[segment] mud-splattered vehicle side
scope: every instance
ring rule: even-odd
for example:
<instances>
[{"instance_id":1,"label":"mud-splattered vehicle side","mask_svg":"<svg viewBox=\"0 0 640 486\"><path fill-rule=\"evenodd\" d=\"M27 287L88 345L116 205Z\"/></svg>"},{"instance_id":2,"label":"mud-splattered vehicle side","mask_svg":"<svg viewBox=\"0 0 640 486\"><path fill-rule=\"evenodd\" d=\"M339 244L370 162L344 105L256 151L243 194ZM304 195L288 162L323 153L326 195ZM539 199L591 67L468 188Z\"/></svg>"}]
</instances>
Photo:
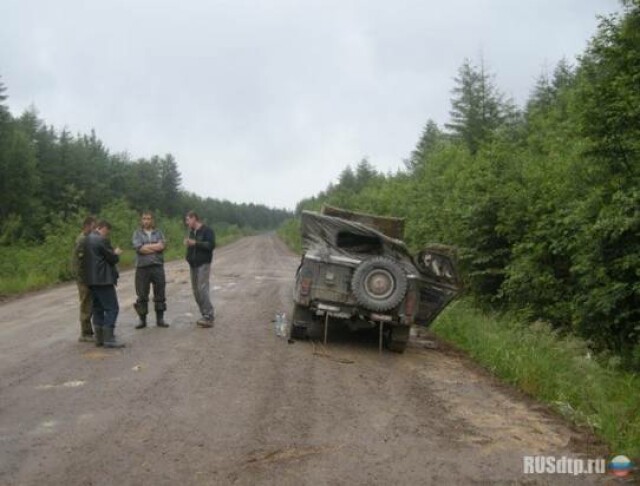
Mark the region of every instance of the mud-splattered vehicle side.
<instances>
[{"instance_id":1,"label":"mud-splattered vehicle side","mask_svg":"<svg viewBox=\"0 0 640 486\"><path fill-rule=\"evenodd\" d=\"M437 316L462 290L453 249L442 245L434 245L427 247L414 256L409 251L403 241L387 234L399 235L397 219L362 214L331 208L332 215L303 211L301 228L304 254L296 275L291 332L293 338L319 337L323 327L323 319L326 315L338 319L352 330L378 327L382 322L386 346L393 351L403 352L409 339L410 325L428 326Z\"/></svg>"}]
</instances>

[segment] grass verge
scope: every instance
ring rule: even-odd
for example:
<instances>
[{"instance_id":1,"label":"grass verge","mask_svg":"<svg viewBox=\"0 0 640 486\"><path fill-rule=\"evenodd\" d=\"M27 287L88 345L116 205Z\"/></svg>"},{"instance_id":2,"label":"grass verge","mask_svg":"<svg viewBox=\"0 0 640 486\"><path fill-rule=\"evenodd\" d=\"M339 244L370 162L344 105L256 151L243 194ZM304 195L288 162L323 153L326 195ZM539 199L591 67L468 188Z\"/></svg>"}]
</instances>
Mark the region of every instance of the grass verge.
<instances>
[{"instance_id":1,"label":"grass verge","mask_svg":"<svg viewBox=\"0 0 640 486\"><path fill-rule=\"evenodd\" d=\"M298 254L302 254L302 244L300 232L300 219L289 219L284 222L277 231L278 236L281 238L290 249Z\"/></svg>"},{"instance_id":2,"label":"grass verge","mask_svg":"<svg viewBox=\"0 0 640 486\"><path fill-rule=\"evenodd\" d=\"M57 236L54 242L47 240L46 244L27 246L0 246L0 298L40 289L62 282L74 279L71 269L71 256L74 240L77 234L74 230L62 236ZM235 226L227 226L219 228L214 227L216 231L216 243L218 247L223 246L255 232L239 228ZM120 241L114 241L114 246L120 245L125 251L121 256L118 268L122 270L133 267L135 259L134 251L126 248L128 241L120 237ZM165 260L169 261L184 258L184 248L179 240L176 244L169 245L165 253ZM182 236L179 232L174 241L178 240Z\"/></svg>"},{"instance_id":3,"label":"grass verge","mask_svg":"<svg viewBox=\"0 0 640 486\"><path fill-rule=\"evenodd\" d=\"M440 337L466 352L475 360L505 381L515 385L532 396L549 404L576 424L588 426L610 446L612 453L625 455L631 458L640 458L640 376L607 366L591 355L585 341L573 336L561 336L545 323L539 322L527 325L508 315L486 314L479 311L469 300L461 300L451 305L439 318L433 327L433 331Z\"/></svg>"}]
</instances>

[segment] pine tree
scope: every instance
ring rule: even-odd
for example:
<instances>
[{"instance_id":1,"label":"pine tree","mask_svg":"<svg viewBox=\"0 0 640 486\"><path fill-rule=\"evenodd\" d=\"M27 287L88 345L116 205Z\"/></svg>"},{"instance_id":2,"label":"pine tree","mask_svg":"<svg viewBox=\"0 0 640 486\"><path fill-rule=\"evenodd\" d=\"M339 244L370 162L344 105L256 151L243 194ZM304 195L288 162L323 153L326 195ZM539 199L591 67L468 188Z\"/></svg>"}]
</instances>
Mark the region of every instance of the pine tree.
<instances>
[{"instance_id":1,"label":"pine tree","mask_svg":"<svg viewBox=\"0 0 640 486\"><path fill-rule=\"evenodd\" d=\"M489 140L492 134L504 121L504 104L501 95L493 83L491 77L485 70L484 62L478 67L472 65L470 60L466 59L463 63L455 80L456 86L453 90L452 108L450 112L451 121L445 125L453 134L464 142L471 154L476 154L482 143Z\"/></svg>"},{"instance_id":2,"label":"pine tree","mask_svg":"<svg viewBox=\"0 0 640 486\"><path fill-rule=\"evenodd\" d=\"M438 147L443 141L445 136L438 126L433 120L429 119L424 128L421 136L415 148L412 153L410 159L405 164L408 170L412 172L418 167L424 164L429 157Z\"/></svg>"},{"instance_id":3,"label":"pine tree","mask_svg":"<svg viewBox=\"0 0 640 486\"><path fill-rule=\"evenodd\" d=\"M0 130L2 130L4 125L9 122L11 118L10 113L8 107L4 103L7 98L6 92L6 88L2 82L0 76Z\"/></svg>"},{"instance_id":4,"label":"pine tree","mask_svg":"<svg viewBox=\"0 0 640 486\"><path fill-rule=\"evenodd\" d=\"M640 71L640 2L627 0L627 14L622 18L615 16L602 19L598 34L594 37L586 54L583 58L580 71L579 98L581 109L581 127L583 133L591 143L590 153L607 161L611 171L629 173L636 171L640 154L640 81L638 75Z\"/></svg>"},{"instance_id":5,"label":"pine tree","mask_svg":"<svg viewBox=\"0 0 640 486\"><path fill-rule=\"evenodd\" d=\"M166 154L164 158L160 160L160 175L161 209L165 214L172 215L176 215L180 212L179 205L179 196L181 188L181 176L177 166L176 160L172 154Z\"/></svg>"}]
</instances>

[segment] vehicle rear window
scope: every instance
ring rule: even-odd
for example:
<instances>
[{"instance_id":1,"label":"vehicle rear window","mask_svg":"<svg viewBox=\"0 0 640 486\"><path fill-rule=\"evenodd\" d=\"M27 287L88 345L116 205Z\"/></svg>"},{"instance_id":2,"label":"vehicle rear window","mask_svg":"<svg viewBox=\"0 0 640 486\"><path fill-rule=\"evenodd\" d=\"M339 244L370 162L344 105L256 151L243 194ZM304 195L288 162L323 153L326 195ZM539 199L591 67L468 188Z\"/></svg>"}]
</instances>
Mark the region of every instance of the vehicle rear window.
<instances>
[{"instance_id":1,"label":"vehicle rear window","mask_svg":"<svg viewBox=\"0 0 640 486\"><path fill-rule=\"evenodd\" d=\"M370 235L363 235L344 231L337 234L337 241L336 243L337 247L356 253L381 253L382 249L382 241L377 237Z\"/></svg>"}]
</instances>

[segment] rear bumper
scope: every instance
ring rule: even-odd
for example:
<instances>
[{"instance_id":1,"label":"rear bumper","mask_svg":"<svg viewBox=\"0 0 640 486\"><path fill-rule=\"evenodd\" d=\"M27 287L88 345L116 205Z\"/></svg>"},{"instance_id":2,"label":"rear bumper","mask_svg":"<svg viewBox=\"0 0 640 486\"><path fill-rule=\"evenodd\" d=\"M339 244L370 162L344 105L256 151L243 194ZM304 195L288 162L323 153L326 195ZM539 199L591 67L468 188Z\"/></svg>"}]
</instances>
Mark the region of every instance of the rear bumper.
<instances>
[{"instance_id":1,"label":"rear bumper","mask_svg":"<svg viewBox=\"0 0 640 486\"><path fill-rule=\"evenodd\" d=\"M305 306L311 311L313 316L320 317L327 315L333 318L348 320L364 319L366 321L390 323L396 325L410 326L411 322L405 316L392 312L376 312L368 311L359 307L326 301L313 300L309 303L296 301L296 304Z\"/></svg>"}]
</instances>

